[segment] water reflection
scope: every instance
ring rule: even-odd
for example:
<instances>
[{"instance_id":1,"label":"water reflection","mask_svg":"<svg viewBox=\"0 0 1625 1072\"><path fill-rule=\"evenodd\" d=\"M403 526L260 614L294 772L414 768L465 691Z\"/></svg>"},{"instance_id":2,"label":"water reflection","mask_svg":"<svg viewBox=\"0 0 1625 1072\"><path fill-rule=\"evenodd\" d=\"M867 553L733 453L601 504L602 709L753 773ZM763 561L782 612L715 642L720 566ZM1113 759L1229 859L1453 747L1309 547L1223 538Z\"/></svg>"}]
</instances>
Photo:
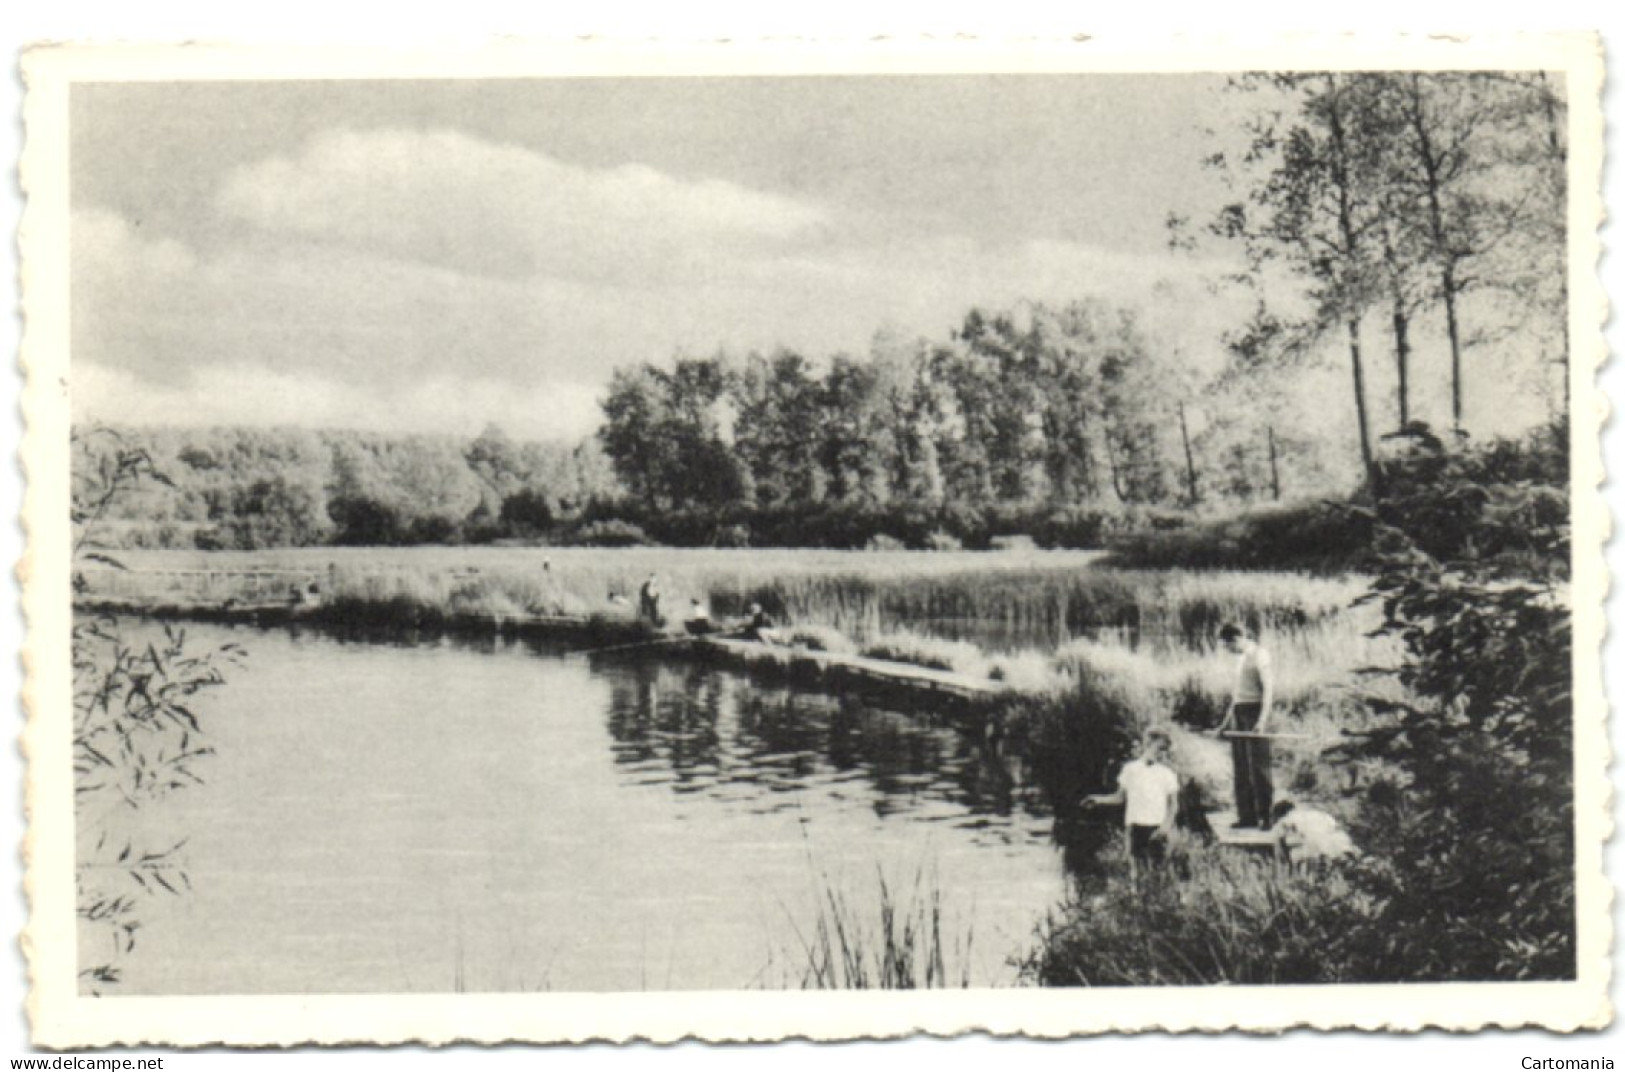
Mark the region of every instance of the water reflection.
<instances>
[{"instance_id":1,"label":"water reflection","mask_svg":"<svg viewBox=\"0 0 1625 1072\"><path fill-rule=\"evenodd\" d=\"M966 814L1042 823L1047 813L1038 794L1020 782L1026 766L973 734L965 734L923 713L880 708L856 696L809 691L708 669L643 658L595 662L594 671L610 683L611 702L607 722L616 762L634 770L639 783L667 784L678 793L721 787L739 790L729 796L756 808L782 808L773 795L834 783L861 785L875 814L964 819Z\"/></svg>"}]
</instances>

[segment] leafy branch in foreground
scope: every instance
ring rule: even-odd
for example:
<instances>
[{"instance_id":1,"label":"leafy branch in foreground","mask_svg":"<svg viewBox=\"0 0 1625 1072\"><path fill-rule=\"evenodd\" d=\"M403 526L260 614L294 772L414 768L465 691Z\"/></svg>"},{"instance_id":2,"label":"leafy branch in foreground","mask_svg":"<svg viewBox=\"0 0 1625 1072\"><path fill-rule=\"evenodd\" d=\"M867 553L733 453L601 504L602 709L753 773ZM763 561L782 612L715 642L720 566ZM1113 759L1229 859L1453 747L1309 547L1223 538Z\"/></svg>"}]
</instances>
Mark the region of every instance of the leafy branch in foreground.
<instances>
[{"instance_id":1,"label":"leafy branch in foreground","mask_svg":"<svg viewBox=\"0 0 1625 1072\"><path fill-rule=\"evenodd\" d=\"M81 979L93 993L122 981L121 960L133 951L140 922L137 912L146 897L179 894L191 887L181 854L187 839L165 833L146 811L175 791L202 783L201 765L212 753L193 705L198 693L224 683L223 667L234 664L244 653L235 643L199 653L182 628L165 624L160 639L133 640L114 616L76 618L72 631L73 695L72 747L77 847L77 914L80 921ZM74 562L95 561L123 569L119 561L94 549L103 546L98 532L116 501L147 479L169 484L144 449L129 447L118 433L97 429L73 435L72 506Z\"/></svg>"}]
</instances>

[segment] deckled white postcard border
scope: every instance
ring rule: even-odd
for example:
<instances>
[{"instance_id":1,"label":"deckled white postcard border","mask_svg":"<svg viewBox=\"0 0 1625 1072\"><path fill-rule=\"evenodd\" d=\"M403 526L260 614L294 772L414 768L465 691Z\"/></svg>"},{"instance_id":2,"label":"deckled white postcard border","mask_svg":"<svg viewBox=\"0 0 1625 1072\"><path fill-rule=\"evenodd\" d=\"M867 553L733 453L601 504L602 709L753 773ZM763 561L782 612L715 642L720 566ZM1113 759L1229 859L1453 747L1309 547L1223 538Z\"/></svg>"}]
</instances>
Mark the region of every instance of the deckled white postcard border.
<instances>
[{"instance_id":1,"label":"deckled white postcard border","mask_svg":"<svg viewBox=\"0 0 1625 1072\"><path fill-rule=\"evenodd\" d=\"M1610 523L1598 489L1604 475L1598 439L1607 404L1595 387L1606 305L1596 276L1602 149L1600 45L1586 34L1450 38L1252 34L1226 38L709 43L583 41L438 50L216 47L48 47L26 53L23 246L27 552L25 576L28 799L27 886L31 909L25 944L33 980L29 1004L34 1044L54 1048L143 1043L176 1045L487 1041L840 1039L966 1032L1053 1037L1109 1031L1279 1030L1298 1025L1396 1030L1538 1025L1561 1031L1607 1024L1612 891L1603 874L1602 845L1611 832L1606 717L1600 663L1607 578L1601 551ZM1204 71L1272 69L1561 69L1569 75L1571 367L1574 461L1575 723L1579 977L1566 983L884 993L768 992L217 997L86 997L76 988L73 797L68 737L71 703L68 495L67 90L74 81L834 73Z\"/></svg>"}]
</instances>

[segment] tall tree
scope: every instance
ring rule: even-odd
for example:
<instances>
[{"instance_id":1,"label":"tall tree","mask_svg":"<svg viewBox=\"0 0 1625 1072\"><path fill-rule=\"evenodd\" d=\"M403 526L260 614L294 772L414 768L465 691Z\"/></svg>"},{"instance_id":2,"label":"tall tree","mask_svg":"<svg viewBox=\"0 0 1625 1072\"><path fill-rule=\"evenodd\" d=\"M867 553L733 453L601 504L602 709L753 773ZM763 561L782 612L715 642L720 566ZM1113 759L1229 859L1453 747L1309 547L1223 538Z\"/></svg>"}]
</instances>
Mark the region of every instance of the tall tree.
<instances>
[{"instance_id":1,"label":"tall tree","mask_svg":"<svg viewBox=\"0 0 1625 1072\"><path fill-rule=\"evenodd\" d=\"M1319 332L1341 331L1346 341L1362 468L1372 489L1380 492L1367 395L1361 324L1376 291L1373 281L1378 242L1372 232L1382 209L1370 186L1371 156L1377 149L1358 120L1361 105L1359 75L1329 74L1273 76L1264 82L1281 95L1281 109L1266 107L1249 127L1250 143L1237 169L1222 156L1213 160L1246 185L1245 200L1227 205L1213 225L1214 233L1242 243L1257 274L1268 264L1283 262L1302 280L1314 308L1313 322ZM1253 79L1239 84L1256 89L1260 80Z\"/></svg>"},{"instance_id":2,"label":"tall tree","mask_svg":"<svg viewBox=\"0 0 1625 1072\"><path fill-rule=\"evenodd\" d=\"M672 462L672 444L661 436L661 431L671 420L665 379L653 365L614 369L602 407L605 419L598 432L599 439L618 476L633 497L651 510L659 506L666 490L666 474Z\"/></svg>"},{"instance_id":3,"label":"tall tree","mask_svg":"<svg viewBox=\"0 0 1625 1072\"><path fill-rule=\"evenodd\" d=\"M824 500L828 478L822 460L825 433L822 387L806 358L790 350L781 350L768 357L752 354L745 362L743 371L732 380L732 396L735 406L735 445L740 458L751 473L758 503L766 506L796 503L815 503Z\"/></svg>"},{"instance_id":4,"label":"tall tree","mask_svg":"<svg viewBox=\"0 0 1625 1072\"><path fill-rule=\"evenodd\" d=\"M888 460L897 456L896 429L889 420L891 410L881 391L882 372L874 363L837 355L823 381L820 403L824 416L824 437L821 446L821 461L828 478L828 492L831 499L875 505L883 504L890 498L891 486Z\"/></svg>"},{"instance_id":5,"label":"tall tree","mask_svg":"<svg viewBox=\"0 0 1625 1072\"><path fill-rule=\"evenodd\" d=\"M883 456L891 500L936 505L943 501L947 490L943 467L943 446L958 412L950 386L943 374L947 367L946 351L923 339L902 340L882 331L872 341L869 367L874 371L878 422L886 431L882 445L888 440L891 450Z\"/></svg>"}]
</instances>

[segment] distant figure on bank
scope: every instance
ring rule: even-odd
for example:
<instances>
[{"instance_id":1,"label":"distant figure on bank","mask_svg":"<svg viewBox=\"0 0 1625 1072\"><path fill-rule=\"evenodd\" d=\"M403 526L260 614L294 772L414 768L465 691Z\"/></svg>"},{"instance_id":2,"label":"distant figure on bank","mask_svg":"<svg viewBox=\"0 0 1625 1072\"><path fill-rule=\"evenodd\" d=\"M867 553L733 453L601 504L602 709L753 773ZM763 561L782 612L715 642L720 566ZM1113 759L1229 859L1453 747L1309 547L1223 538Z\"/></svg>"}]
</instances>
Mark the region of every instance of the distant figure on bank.
<instances>
[{"instance_id":1,"label":"distant figure on bank","mask_svg":"<svg viewBox=\"0 0 1625 1072\"><path fill-rule=\"evenodd\" d=\"M691 599L689 610L683 621L684 628L689 634L698 636L708 634L715 631L715 626L704 604L699 599Z\"/></svg>"},{"instance_id":2,"label":"distant figure on bank","mask_svg":"<svg viewBox=\"0 0 1625 1072\"><path fill-rule=\"evenodd\" d=\"M1346 832L1342 830L1334 817L1327 813L1311 807L1299 807L1289 800L1282 800L1273 807L1271 815L1281 850L1290 862L1333 859L1356 854L1357 850Z\"/></svg>"},{"instance_id":3,"label":"distant figure on bank","mask_svg":"<svg viewBox=\"0 0 1625 1072\"><path fill-rule=\"evenodd\" d=\"M770 615L768 615L759 603L752 602L749 607L750 614L743 633L746 638L768 644L775 644L779 642L780 636Z\"/></svg>"},{"instance_id":4,"label":"distant figure on bank","mask_svg":"<svg viewBox=\"0 0 1625 1072\"><path fill-rule=\"evenodd\" d=\"M1177 814L1180 789L1178 775L1166 764L1172 745L1167 732L1153 731L1146 734L1140 756L1124 765L1119 775L1117 792L1086 796L1085 805L1124 804L1124 819L1131 859L1145 863L1160 862L1165 856L1169 836Z\"/></svg>"},{"instance_id":5,"label":"distant figure on bank","mask_svg":"<svg viewBox=\"0 0 1625 1072\"><path fill-rule=\"evenodd\" d=\"M1237 657L1235 684L1227 713L1218 730L1220 737L1230 736L1233 765L1233 788L1237 811L1236 827L1266 829L1270 826L1273 795L1270 740L1267 735L1273 700L1273 673L1269 653L1234 622L1221 626L1219 637L1224 647Z\"/></svg>"},{"instance_id":6,"label":"distant figure on bank","mask_svg":"<svg viewBox=\"0 0 1625 1072\"><path fill-rule=\"evenodd\" d=\"M641 616L647 620L650 624L658 626L662 621L659 608L660 594L656 575L651 574L639 589L639 607Z\"/></svg>"}]
</instances>

